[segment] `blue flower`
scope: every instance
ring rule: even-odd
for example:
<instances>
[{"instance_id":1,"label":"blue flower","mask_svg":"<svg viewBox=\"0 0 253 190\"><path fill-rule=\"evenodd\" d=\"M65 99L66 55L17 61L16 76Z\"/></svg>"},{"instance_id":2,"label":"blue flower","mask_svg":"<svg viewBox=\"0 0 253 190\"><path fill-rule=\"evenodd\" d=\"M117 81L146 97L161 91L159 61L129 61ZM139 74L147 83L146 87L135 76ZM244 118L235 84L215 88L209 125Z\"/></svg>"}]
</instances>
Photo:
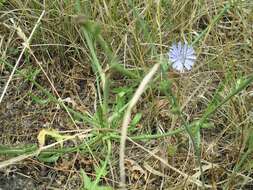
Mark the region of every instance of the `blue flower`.
<instances>
[{"instance_id":1,"label":"blue flower","mask_svg":"<svg viewBox=\"0 0 253 190\"><path fill-rule=\"evenodd\" d=\"M180 42L176 44L173 44L168 53L169 60L170 60L172 64L172 68L178 71L183 72L186 70L190 70L194 64L196 60L196 56L193 47L187 44L183 44Z\"/></svg>"}]
</instances>

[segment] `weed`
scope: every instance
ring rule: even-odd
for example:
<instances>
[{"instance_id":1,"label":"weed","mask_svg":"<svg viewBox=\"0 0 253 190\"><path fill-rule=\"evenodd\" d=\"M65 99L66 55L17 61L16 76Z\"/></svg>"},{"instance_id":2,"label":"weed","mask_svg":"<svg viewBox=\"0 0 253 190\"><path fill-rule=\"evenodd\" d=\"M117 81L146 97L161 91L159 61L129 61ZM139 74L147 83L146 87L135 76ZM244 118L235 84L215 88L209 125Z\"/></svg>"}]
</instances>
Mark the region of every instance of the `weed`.
<instances>
[{"instance_id":1,"label":"weed","mask_svg":"<svg viewBox=\"0 0 253 190\"><path fill-rule=\"evenodd\" d=\"M140 1L136 0L118 1L42 1L29 1L12 0L0 2L0 56L0 116L1 126L0 167L5 176L21 174L35 180L38 188L93 189L114 189L120 187L128 189L185 189L210 188L239 189L250 187L252 180L252 164L250 158L252 154L252 64L252 13L253 3L249 1ZM196 63L187 66L187 71L180 73L174 70L167 56L169 49L178 41L186 41L196 50ZM54 176L51 181L52 172Z\"/></svg>"}]
</instances>

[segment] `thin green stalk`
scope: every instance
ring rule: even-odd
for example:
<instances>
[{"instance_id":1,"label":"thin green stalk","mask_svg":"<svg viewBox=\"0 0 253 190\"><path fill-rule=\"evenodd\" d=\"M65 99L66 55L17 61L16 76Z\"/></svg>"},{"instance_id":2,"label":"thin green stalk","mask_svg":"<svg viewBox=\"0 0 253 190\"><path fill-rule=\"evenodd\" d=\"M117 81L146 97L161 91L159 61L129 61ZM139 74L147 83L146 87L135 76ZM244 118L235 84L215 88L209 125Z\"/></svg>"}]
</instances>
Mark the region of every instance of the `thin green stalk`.
<instances>
[{"instance_id":1,"label":"thin green stalk","mask_svg":"<svg viewBox=\"0 0 253 190\"><path fill-rule=\"evenodd\" d=\"M200 149L198 145L195 141L195 139L193 135L191 129L190 131L189 125L184 118L181 110L179 105L178 105L176 97L173 94L169 85L166 86L165 85L163 90L165 94L171 103L173 108L174 109L175 109L177 114L178 114L180 118L183 123L183 126L185 130L188 134L193 145L194 151L195 151L195 155L197 158L197 162L199 166L201 177L202 184L202 188L206 187L205 186L204 176L203 171L201 160L201 154ZM169 81L168 76L166 73L165 69L162 69L162 74L165 80L168 81Z\"/></svg>"},{"instance_id":2,"label":"thin green stalk","mask_svg":"<svg viewBox=\"0 0 253 190\"><path fill-rule=\"evenodd\" d=\"M187 129L184 126L179 128L178 128L174 130L172 130L168 132L160 134L148 134L133 136L128 137L131 138L133 140L137 140L142 141L161 138L167 137L171 136L176 135L185 131ZM112 134L109 136L116 139L120 139L120 136L118 135ZM196 126L194 125L190 125L189 124L188 129L190 129L194 127ZM210 127L208 126L202 126L203 129L208 128Z\"/></svg>"},{"instance_id":3,"label":"thin green stalk","mask_svg":"<svg viewBox=\"0 0 253 190\"><path fill-rule=\"evenodd\" d=\"M212 107L212 106L209 107L204 115L200 120L200 125L202 125L210 116L211 115L218 109L227 102L233 97L236 95L245 88L251 83L253 82L253 75L250 75L249 77L239 84L239 86L233 90L232 91L225 99L220 102L215 106Z\"/></svg>"}]
</instances>

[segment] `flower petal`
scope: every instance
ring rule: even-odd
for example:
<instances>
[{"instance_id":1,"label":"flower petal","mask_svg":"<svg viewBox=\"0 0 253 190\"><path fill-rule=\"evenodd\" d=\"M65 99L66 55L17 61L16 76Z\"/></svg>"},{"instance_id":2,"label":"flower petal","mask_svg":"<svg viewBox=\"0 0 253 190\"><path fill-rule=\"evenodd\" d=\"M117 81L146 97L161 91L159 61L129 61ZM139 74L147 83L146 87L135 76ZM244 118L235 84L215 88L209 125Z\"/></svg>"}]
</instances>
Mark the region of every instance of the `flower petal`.
<instances>
[{"instance_id":1,"label":"flower petal","mask_svg":"<svg viewBox=\"0 0 253 190\"><path fill-rule=\"evenodd\" d=\"M195 52L192 46L185 43L178 42L177 44L173 44L170 49L168 53L168 57L169 59L172 63L172 68L181 72L185 71L183 70L185 69L190 70L194 64L196 60L196 57Z\"/></svg>"},{"instance_id":2,"label":"flower petal","mask_svg":"<svg viewBox=\"0 0 253 190\"><path fill-rule=\"evenodd\" d=\"M180 60L178 60L172 64L172 67L177 70L181 72L184 70L183 64L182 64Z\"/></svg>"},{"instance_id":3,"label":"flower petal","mask_svg":"<svg viewBox=\"0 0 253 190\"><path fill-rule=\"evenodd\" d=\"M185 59L185 64L184 65L187 70L190 70L192 67L194 62L191 60L187 59L186 61Z\"/></svg>"}]
</instances>

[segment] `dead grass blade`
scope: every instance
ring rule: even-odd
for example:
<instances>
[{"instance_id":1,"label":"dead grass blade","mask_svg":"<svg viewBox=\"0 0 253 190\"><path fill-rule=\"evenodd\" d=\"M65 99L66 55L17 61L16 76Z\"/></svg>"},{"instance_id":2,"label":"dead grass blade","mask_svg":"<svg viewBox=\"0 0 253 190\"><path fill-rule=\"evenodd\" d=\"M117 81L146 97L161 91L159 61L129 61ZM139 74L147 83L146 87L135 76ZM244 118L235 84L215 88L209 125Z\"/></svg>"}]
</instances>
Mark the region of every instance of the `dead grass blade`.
<instances>
[{"instance_id":1,"label":"dead grass blade","mask_svg":"<svg viewBox=\"0 0 253 190\"><path fill-rule=\"evenodd\" d=\"M120 173L121 185L124 190L125 184L125 168L124 164L125 152L125 144L127 136L127 129L130 122L131 112L133 108L136 104L137 102L140 98L143 92L145 91L146 87L151 80L155 73L156 73L160 66L160 63L158 63L154 65L150 71L144 78L140 84L133 97L130 101L127 109L124 116L122 126L121 132L120 151L120 161L119 159L120 165Z\"/></svg>"},{"instance_id":2,"label":"dead grass blade","mask_svg":"<svg viewBox=\"0 0 253 190\"><path fill-rule=\"evenodd\" d=\"M15 64L6 84L0 97L0 103L1 103L3 99L9 85L18 66L25 51L25 50L30 48L29 45L30 42L33 36L33 35L37 28L41 20L45 13L45 10L43 10L34 27L31 33L30 34L29 38L25 41L24 40L23 46L24 46ZM17 31L20 33L20 30Z\"/></svg>"}]
</instances>

